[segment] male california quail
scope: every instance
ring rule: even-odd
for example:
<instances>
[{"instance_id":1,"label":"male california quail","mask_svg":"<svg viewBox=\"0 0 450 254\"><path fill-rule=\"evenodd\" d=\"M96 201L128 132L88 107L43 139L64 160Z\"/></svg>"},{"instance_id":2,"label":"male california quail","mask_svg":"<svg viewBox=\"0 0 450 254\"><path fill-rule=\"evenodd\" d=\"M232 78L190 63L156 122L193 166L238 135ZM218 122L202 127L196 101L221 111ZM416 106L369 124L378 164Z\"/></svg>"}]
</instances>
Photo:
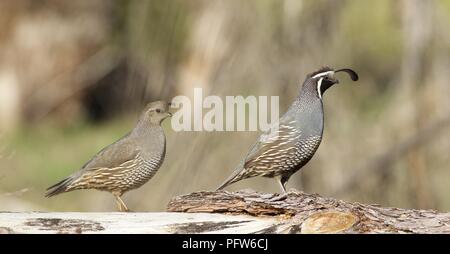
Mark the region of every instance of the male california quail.
<instances>
[{"instance_id":1,"label":"male california quail","mask_svg":"<svg viewBox=\"0 0 450 254\"><path fill-rule=\"evenodd\" d=\"M60 182L48 188L45 196L50 197L65 192L81 189L94 189L111 192L115 196L116 202L120 211L130 211L120 197L127 191L138 188L152 178L163 162L165 154L165 136L161 124L163 120L172 115L169 111L169 104L163 101L157 101L148 104L145 108L133 130L114 143L106 147L98 153L79 170Z\"/></svg>"},{"instance_id":2,"label":"male california quail","mask_svg":"<svg viewBox=\"0 0 450 254\"><path fill-rule=\"evenodd\" d=\"M270 130L260 136L256 143L251 148L249 153L232 174L218 189L219 190L231 184L244 179L257 176L270 177L276 177L280 184L284 195L286 195L286 184L291 175L298 171L301 168L310 160L318 148L322 139L324 119L322 96L325 91L333 85L339 82L333 75L340 71L348 73L353 81L358 81L358 76L352 69L345 69L335 70L325 67L308 75L298 96L285 114L272 126Z\"/></svg>"}]
</instances>

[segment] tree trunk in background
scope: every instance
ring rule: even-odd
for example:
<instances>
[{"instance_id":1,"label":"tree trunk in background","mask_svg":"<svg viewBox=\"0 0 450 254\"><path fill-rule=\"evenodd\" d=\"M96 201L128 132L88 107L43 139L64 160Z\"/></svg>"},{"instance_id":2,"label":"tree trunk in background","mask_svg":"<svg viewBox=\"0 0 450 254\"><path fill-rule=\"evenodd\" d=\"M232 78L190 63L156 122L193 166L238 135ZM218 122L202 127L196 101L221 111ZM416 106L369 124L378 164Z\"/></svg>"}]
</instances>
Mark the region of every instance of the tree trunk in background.
<instances>
[{"instance_id":1,"label":"tree trunk in background","mask_svg":"<svg viewBox=\"0 0 450 254\"><path fill-rule=\"evenodd\" d=\"M195 87L203 88L206 93L210 85L211 79L216 69L223 58L228 53L229 45L229 39L226 32L230 29L227 23L227 19L229 15L227 12L229 9L226 2L217 1L211 2L207 1L200 3L206 6L201 6L199 12L193 21L191 31L188 39L187 56L181 67L180 88L180 93L187 96L192 96ZM200 119L193 119L197 121Z\"/></svg>"},{"instance_id":2,"label":"tree trunk in background","mask_svg":"<svg viewBox=\"0 0 450 254\"><path fill-rule=\"evenodd\" d=\"M432 34L432 19L433 1L411 0L403 0L403 20L404 50L402 68L402 91L409 99L411 110L413 117L412 122L406 123L411 125L409 129L416 133L424 127L429 119L429 107L423 99L421 95L424 91L426 73L429 69L427 65L427 52ZM414 206L423 208L433 206L433 202L428 184L428 178L426 164L426 156L420 147L417 147L407 154L407 167L410 173L410 179L411 187L415 196L415 202Z\"/></svg>"},{"instance_id":3,"label":"tree trunk in background","mask_svg":"<svg viewBox=\"0 0 450 254\"><path fill-rule=\"evenodd\" d=\"M10 68L6 68L0 67L0 68L4 69L0 71L0 131L10 131L14 129L18 124L21 118L20 91L16 73Z\"/></svg>"},{"instance_id":4,"label":"tree trunk in background","mask_svg":"<svg viewBox=\"0 0 450 254\"><path fill-rule=\"evenodd\" d=\"M6 123L0 123L0 128L16 125L21 119L28 120L36 120L50 111L57 109L59 119L64 121L78 114L80 104L77 96L70 97L72 100L65 100L67 95L78 94L79 87L83 85L77 74L81 64L98 50L108 35L108 1L41 1L38 5L33 1L1 1L0 6L1 13L0 29L0 91L7 100L2 99L0 103L0 119ZM15 117L19 115L24 117Z\"/></svg>"}]
</instances>

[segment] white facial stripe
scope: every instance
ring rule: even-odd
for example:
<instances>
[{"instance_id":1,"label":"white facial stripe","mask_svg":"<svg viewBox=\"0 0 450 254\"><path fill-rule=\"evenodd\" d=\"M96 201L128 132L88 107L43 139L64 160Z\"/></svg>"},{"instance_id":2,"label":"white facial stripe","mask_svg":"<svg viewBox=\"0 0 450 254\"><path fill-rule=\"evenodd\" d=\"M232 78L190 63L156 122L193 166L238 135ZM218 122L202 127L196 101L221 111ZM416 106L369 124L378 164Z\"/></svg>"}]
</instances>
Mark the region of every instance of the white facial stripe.
<instances>
[{"instance_id":1,"label":"white facial stripe","mask_svg":"<svg viewBox=\"0 0 450 254\"><path fill-rule=\"evenodd\" d=\"M334 71L329 71L325 72L319 73L312 77L312 78L316 78L320 77L327 76L330 74L334 74Z\"/></svg>"},{"instance_id":2,"label":"white facial stripe","mask_svg":"<svg viewBox=\"0 0 450 254\"><path fill-rule=\"evenodd\" d=\"M321 85L324 78L322 78L324 77L320 78L317 84L317 90L319 98L322 99L321 89Z\"/></svg>"}]
</instances>

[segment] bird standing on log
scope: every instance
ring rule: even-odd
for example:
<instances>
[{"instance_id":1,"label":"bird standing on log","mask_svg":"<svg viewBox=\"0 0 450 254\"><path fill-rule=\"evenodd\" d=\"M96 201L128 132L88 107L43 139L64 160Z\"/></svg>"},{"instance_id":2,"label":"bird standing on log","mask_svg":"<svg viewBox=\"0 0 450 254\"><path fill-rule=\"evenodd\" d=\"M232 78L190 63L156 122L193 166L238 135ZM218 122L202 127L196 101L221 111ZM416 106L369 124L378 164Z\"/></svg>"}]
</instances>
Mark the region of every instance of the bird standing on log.
<instances>
[{"instance_id":1,"label":"bird standing on log","mask_svg":"<svg viewBox=\"0 0 450 254\"><path fill-rule=\"evenodd\" d=\"M231 184L244 179L257 176L269 177L278 179L284 195L286 195L286 184L290 177L307 163L311 159L321 143L324 125L324 117L322 96L327 89L340 82L335 78L335 74L339 72L347 72L353 81L358 81L358 76L354 70L346 69L334 70L328 67L325 67L308 75L299 94L286 113L271 127L269 131L260 136L256 143L252 147L249 153L228 179L217 190L222 189Z\"/></svg>"},{"instance_id":2,"label":"bird standing on log","mask_svg":"<svg viewBox=\"0 0 450 254\"><path fill-rule=\"evenodd\" d=\"M118 207L120 211L130 211L121 198L121 196L128 191L140 187L153 177L162 164L165 156L165 136L161 124L164 119L171 116L168 103L163 101L157 101L148 104L142 113L134 129L126 135L114 143L106 147L98 153L79 170L60 182L48 188L45 196L50 197L62 193L74 190L85 189L94 189L111 192L114 196Z\"/></svg>"}]
</instances>

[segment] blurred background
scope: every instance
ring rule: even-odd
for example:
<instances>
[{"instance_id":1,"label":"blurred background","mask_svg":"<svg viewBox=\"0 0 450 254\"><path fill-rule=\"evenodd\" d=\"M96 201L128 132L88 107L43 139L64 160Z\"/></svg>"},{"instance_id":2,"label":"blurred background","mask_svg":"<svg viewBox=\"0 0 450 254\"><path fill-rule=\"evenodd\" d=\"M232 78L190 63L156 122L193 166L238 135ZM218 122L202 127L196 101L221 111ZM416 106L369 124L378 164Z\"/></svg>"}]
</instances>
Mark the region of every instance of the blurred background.
<instances>
[{"instance_id":1,"label":"blurred background","mask_svg":"<svg viewBox=\"0 0 450 254\"><path fill-rule=\"evenodd\" d=\"M70 192L50 199L43 197L46 188L77 170L100 149L118 139L134 126L139 112L146 102L159 99L169 100L176 95L193 96L193 87L202 87L205 95L280 95L280 115L285 111L297 94L306 75L324 65L339 68L352 68L360 74L360 81L353 83L343 75L340 84L327 91L324 97L325 113L325 132L322 144L312 161L289 180L288 187L345 200L399 207L450 210L450 83L450 0L431 1L411 0L396 1L324 0L294 0L210 1L204 0L140 1L87 0L73 1L45 0L2 0L0 4L0 211L38 210L43 211L116 211L112 194L91 190ZM199 190L213 190L228 177L258 136L259 132L173 132L169 120L163 123L167 138L167 155L163 166L153 179L141 188L125 194L124 199L131 209L137 211L163 211L171 197ZM265 192L279 192L279 185L271 179L253 178L230 186L228 190L253 189Z\"/></svg>"}]
</instances>

